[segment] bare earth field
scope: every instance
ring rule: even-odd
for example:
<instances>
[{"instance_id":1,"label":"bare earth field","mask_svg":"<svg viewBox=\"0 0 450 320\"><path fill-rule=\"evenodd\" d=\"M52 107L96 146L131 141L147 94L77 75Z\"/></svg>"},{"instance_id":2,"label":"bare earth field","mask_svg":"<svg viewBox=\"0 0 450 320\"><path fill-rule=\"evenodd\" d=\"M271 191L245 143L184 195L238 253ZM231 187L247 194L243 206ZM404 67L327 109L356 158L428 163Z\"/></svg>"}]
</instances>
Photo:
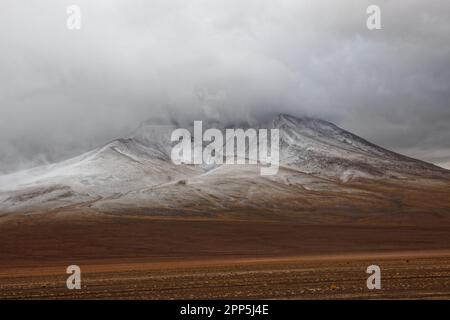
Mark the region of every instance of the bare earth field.
<instances>
[{"instance_id":1,"label":"bare earth field","mask_svg":"<svg viewBox=\"0 0 450 320\"><path fill-rule=\"evenodd\" d=\"M418 298L450 298L450 229L449 225L420 227L383 225L307 225L292 221L245 221L225 219L185 218L160 218L137 215L128 217L100 214L53 214L5 216L0 219L0 298L51 298L175 299L206 299L215 298L273 299ZM380 265L382 274L382 290L369 291L366 286L366 267L373 264ZM82 272L82 290L71 290L66 289L66 267L72 264L80 265Z\"/></svg>"},{"instance_id":2,"label":"bare earth field","mask_svg":"<svg viewBox=\"0 0 450 320\"><path fill-rule=\"evenodd\" d=\"M1 270L1 298L54 299L82 298L87 299L274 299L358 299L362 298L377 299L383 298L406 299L450 299L450 252L405 253L389 255L377 254L369 257L360 255L326 256L303 258L232 259L221 261L217 260L158 262L140 262L108 261L103 264L80 263L83 273L82 290L67 290L65 286L65 266L7 269ZM382 289L373 291L367 289L365 268L374 263L380 266L382 273Z\"/></svg>"}]
</instances>

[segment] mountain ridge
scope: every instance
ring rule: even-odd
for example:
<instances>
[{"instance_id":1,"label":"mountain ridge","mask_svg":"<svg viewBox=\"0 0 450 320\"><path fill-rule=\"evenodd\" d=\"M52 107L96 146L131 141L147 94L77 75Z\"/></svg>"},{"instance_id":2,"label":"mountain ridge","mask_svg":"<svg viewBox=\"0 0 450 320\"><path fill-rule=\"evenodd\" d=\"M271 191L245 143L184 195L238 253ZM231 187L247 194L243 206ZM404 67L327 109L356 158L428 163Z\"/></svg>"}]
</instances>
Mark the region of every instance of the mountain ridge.
<instances>
[{"instance_id":1,"label":"mountain ridge","mask_svg":"<svg viewBox=\"0 0 450 320\"><path fill-rule=\"evenodd\" d=\"M282 215L286 213L294 214L308 210L329 212L338 206L338 212L348 209L368 212L398 209L394 198L405 186L418 193L427 184L430 192L436 188L440 191L450 184L450 171L382 148L327 121L309 117L297 118L283 113L268 121L259 124L259 128L276 128L280 130L280 169L277 175L270 177L261 177L257 165L220 165L213 167L173 164L170 160L170 135L175 125L153 125L145 122L128 137L114 140L100 147L68 160L7 175L0 177L0 213L33 212L73 209L98 212L117 212L159 214L219 214L243 211L262 211ZM412 209L422 211L421 206L409 205ZM447 213L446 204L439 203ZM301 215L306 221L312 217Z\"/></svg>"}]
</instances>

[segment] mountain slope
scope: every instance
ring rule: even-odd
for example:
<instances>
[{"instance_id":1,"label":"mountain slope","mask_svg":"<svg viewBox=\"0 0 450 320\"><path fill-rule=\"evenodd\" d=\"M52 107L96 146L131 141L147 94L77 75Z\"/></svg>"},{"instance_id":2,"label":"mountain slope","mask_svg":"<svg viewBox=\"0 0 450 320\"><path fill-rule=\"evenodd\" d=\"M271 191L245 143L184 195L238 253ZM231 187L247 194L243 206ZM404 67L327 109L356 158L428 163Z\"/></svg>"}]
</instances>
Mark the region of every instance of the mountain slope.
<instances>
[{"instance_id":1,"label":"mountain slope","mask_svg":"<svg viewBox=\"0 0 450 320\"><path fill-rule=\"evenodd\" d=\"M272 127L281 129L281 161L283 165L295 168L303 172L347 181L353 177L388 177L402 178L414 176L440 177L448 174L442 168L417 160L400 155L375 145L326 121L308 118L297 118L286 115L281 115L272 121Z\"/></svg>"},{"instance_id":2,"label":"mountain slope","mask_svg":"<svg viewBox=\"0 0 450 320\"><path fill-rule=\"evenodd\" d=\"M259 165L226 165L214 166L174 165L170 159L171 147L170 137L175 125L155 126L148 122L144 123L128 138L114 140L104 146L69 160L0 177L0 212L44 212L50 210L67 211L71 210L118 213L165 215L169 214L218 215L293 217L312 222L321 220L336 221L364 220L392 213L409 213L418 216L434 213L447 219L450 214L450 206L448 202L450 179L449 171L424 162L406 157L381 148L326 121L308 118L298 118L287 115L280 115L267 122L259 124L259 128L280 129L280 170L276 176L260 176ZM424 197L435 197L432 204L418 200ZM204 123L204 131L209 127Z\"/></svg>"}]
</instances>

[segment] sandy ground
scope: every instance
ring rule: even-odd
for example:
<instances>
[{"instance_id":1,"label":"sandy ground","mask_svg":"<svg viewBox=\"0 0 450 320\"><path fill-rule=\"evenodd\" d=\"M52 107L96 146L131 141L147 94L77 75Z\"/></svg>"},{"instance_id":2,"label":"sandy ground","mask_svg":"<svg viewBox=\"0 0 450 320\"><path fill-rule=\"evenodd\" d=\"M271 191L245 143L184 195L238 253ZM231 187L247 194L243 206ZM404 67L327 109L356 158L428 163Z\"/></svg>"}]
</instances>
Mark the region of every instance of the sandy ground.
<instances>
[{"instance_id":1,"label":"sandy ground","mask_svg":"<svg viewBox=\"0 0 450 320\"><path fill-rule=\"evenodd\" d=\"M35 268L5 269L0 274L0 298L53 299L81 298L86 299L274 299L376 299L384 298L395 299L450 299L450 252L405 253L375 254L369 257L360 255L324 256L301 258L231 259L221 261L215 260L160 262L142 262L126 263L122 261L110 261L99 264L82 263L82 290L67 290L65 283L66 279L65 266L59 266ZM375 263L381 268L382 290L368 290L366 284L366 267Z\"/></svg>"},{"instance_id":2,"label":"sandy ground","mask_svg":"<svg viewBox=\"0 0 450 320\"><path fill-rule=\"evenodd\" d=\"M206 219L151 218L140 216L125 217L102 215L66 215L50 214L0 218L0 298L89 298L138 299L197 299L224 298L267 299L426 298L450 298L450 228L446 226L422 227L402 226L336 225L305 225L297 222L249 221ZM373 264L379 265L382 273L382 290L371 291L366 288L366 267ZM82 289L70 291L66 287L66 267L72 264L80 265L82 272Z\"/></svg>"}]
</instances>

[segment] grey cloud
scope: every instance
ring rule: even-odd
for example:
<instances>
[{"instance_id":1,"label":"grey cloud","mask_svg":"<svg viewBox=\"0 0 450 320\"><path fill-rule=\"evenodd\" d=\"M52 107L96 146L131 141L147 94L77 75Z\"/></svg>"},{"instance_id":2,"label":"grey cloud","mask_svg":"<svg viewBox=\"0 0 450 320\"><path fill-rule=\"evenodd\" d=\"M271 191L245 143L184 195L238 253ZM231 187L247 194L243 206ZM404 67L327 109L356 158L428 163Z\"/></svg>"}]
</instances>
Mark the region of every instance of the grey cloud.
<instances>
[{"instance_id":1,"label":"grey cloud","mask_svg":"<svg viewBox=\"0 0 450 320\"><path fill-rule=\"evenodd\" d=\"M441 164L450 162L450 3L445 0L422 1L310 0L254 1L220 0L211 1L137 0L16 1L5 0L0 13L0 171L7 171L68 157L128 133L144 119L167 117L188 121L204 116L229 121L256 118L279 112L320 117L329 120L374 142L397 151ZM369 4L379 4L382 10L383 31L369 31L365 27L366 9ZM71 4L79 4L82 11L82 30L69 32L66 27L66 7Z\"/></svg>"}]
</instances>

